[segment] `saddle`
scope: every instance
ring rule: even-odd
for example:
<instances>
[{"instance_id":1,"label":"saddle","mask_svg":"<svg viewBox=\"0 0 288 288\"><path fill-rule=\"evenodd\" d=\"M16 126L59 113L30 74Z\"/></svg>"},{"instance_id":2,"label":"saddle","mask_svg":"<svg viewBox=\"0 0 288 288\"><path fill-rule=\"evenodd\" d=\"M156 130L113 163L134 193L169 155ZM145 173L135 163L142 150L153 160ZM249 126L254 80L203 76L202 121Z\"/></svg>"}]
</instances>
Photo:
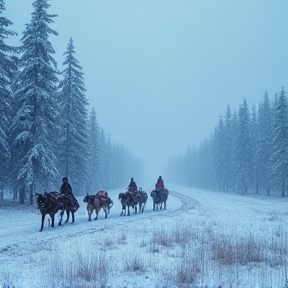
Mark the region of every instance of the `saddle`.
<instances>
[{"instance_id":1,"label":"saddle","mask_svg":"<svg viewBox=\"0 0 288 288\"><path fill-rule=\"evenodd\" d=\"M75 209L75 213L77 211L80 206L77 200L74 195L66 194L62 194L58 192L53 191L48 193L46 191L45 196L46 194L49 199L50 197L51 201L57 201L57 202L61 208L62 209Z\"/></svg>"},{"instance_id":2,"label":"saddle","mask_svg":"<svg viewBox=\"0 0 288 288\"><path fill-rule=\"evenodd\" d=\"M101 190L96 193L96 197L103 198L101 199L106 200L108 197L108 193L106 191L102 190Z\"/></svg>"}]
</instances>

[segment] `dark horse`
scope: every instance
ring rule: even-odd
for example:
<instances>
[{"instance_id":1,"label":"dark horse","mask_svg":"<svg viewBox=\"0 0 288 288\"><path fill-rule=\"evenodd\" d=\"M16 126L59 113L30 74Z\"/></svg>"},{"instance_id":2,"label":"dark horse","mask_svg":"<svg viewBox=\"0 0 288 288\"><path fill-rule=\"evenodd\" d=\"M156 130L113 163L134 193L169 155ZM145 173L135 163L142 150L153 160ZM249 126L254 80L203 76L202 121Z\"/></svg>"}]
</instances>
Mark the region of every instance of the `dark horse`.
<instances>
[{"instance_id":1,"label":"dark horse","mask_svg":"<svg viewBox=\"0 0 288 288\"><path fill-rule=\"evenodd\" d=\"M144 211L145 205L147 201L148 197L147 193L140 188L139 191L136 191L136 201L138 202L139 206L139 212L143 213Z\"/></svg>"},{"instance_id":2,"label":"dark horse","mask_svg":"<svg viewBox=\"0 0 288 288\"><path fill-rule=\"evenodd\" d=\"M133 198L130 192L121 192L123 193L119 193L118 199L119 199L122 206L122 210L120 216L125 215L126 215L126 207L128 211L128 216L130 216L130 206L134 209L134 213L137 213L137 204L136 199Z\"/></svg>"},{"instance_id":3,"label":"dark horse","mask_svg":"<svg viewBox=\"0 0 288 288\"><path fill-rule=\"evenodd\" d=\"M57 226L61 226L62 222L62 218L65 210L66 210L67 216L65 223L67 223L69 219L69 215L71 211L72 217L72 222L73 224L75 219L74 214L77 210L79 206L75 206L73 205L74 201L70 195L65 194L61 194L53 191L54 192L45 192L44 195L35 192L38 205L38 209L39 209L42 215L42 220L41 225L40 232L43 231L44 223L45 218L46 214L49 214L51 218L51 227L54 227L54 221L55 215L58 211L62 211L60 213L60 220Z\"/></svg>"},{"instance_id":4,"label":"dark horse","mask_svg":"<svg viewBox=\"0 0 288 288\"><path fill-rule=\"evenodd\" d=\"M135 215L137 212L137 203L139 206L139 212L143 213L145 205L147 201L148 197L147 193L140 188L139 190L132 192L128 191L124 193L124 192L119 194L118 198L120 201L122 206L122 210L120 216L125 215L126 213L126 206L128 211L128 216L130 216L130 208L131 206L134 210Z\"/></svg>"},{"instance_id":5,"label":"dark horse","mask_svg":"<svg viewBox=\"0 0 288 288\"><path fill-rule=\"evenodd\" d=\"M153 190L151 193L151 196L153 200L153 210L159 210L166 209L166 204L168 197L169 193L168 189L164 188L164 189L157 190ZM163 204L163 208L162 206Z\"/></svg>"}]
</instances>

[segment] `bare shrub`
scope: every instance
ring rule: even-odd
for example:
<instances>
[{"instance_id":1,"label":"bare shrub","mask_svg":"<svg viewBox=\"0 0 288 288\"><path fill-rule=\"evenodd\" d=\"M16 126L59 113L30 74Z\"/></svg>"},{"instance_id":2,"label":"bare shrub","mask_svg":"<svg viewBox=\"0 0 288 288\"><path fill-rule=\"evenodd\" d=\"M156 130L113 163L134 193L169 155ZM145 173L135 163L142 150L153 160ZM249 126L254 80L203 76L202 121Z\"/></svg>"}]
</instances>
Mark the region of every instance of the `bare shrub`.
<instances>
[{"instance_id":1,"label":"bare shrub","mask_svg":"<svg viewBox=\"0 0 288 288\"><path fill-rule=\"evenodd\" d=\"M106 258L105 252L101 251L99 253L86 251L84 252L78 251L76 255L72 253L69 255L74 255L73 258L64 259L65 257L59 259L59 254L55 253L50 260L46 271L48 271L47 275L45 279L43 279L43 287L48 287L47 284L52 288L60 287L71 288L81 287L85 287L90 288L97 287L101 288L106 286L108 281L108 270L109 272L108 262Z\"/></svg>"},{"instance_id":2,"label":"bare shrub","mask_svg":"<svg viewBox=\"0 0 288 288\"><path fill-rule=\"evenodd\" d=\"M151 242L149 246L149 252L154 253L152 254L156 253L160 253L159 245L153 242Z\"/></svg>"},{"instance_id":3,"label":"bare shrub","mask_svg":"<svg viewBox=\"0 0 288 288\"><path fill-rule=\"evenodd\" d=\"M198 265L199 263L196 258L194 252L189 252L191 253L184 253L180 263L176 269L176 280L178 285L181 284L195 284L197 279L197 273L199 273L199 269Z\"/></svg>"},{"instance_id":4,"label":"bare shrub","mask_svg":"<svg viewBox=\"0 0 288 288\"><path fill-rule=\"evenodd\" d=\"M162 228L159 229L154 227L154 228L151 241L152 243L168 247L172 246L173 242L173 236L172 238L173 232L172 234L170 230L169 233L166 229Z\"/></svg>"},{"instance_id":5,"label":"bare shrub","mask_svg":"<svg viewBox=\"0 0 288 288\"><path fill-rule=\"evenodd\" d=\"M120 236L119 234L118 237L117 243L120 244L126 244L127 242L127 237L123 232Z\"/></svg>"},{"instance_id":6,"label":"bare shrub","mask_svg":"<svg viewBox=\"0 0 288 288\"><path fill-rule=\"evenodd\" d=\"M287 239L287 235L285 236L283 231L281 228L276 234L272 236L268 244L267 243L268 248L266 249L270 251L269 255L270 255L269 260L270 264L275 265L282 265L287 262L286 261L288 253Z\"/></svg>"},{"instance_id":7,"label":"bare shrub","mask_svg":"<svg viewBox=\"0 0 288 288\"><path fill-rule=\"evenodd\" d=\"M136 272L136 271L143 272L146 270L146 265L143 257L140 257L138 253L137 255L137 251L136 251L132 254L127 253L124 262L124 269L125 271Z\"/></svg>"},{"instance_id":8,"label":"bare shrub","mask_svg":"<svg viewBox=\"0 0 288 288\"><path fill-rule=\"evenodd\" d=\"M242 265L247 264L250 262L265 262L265 242L255 238L250 232L248 236L242 236L238 238L232 235L220 235L216 237L211 244L212 258L213 259L220 262L222 264L231 265L241 263Z\"/></svg>"},{"instance_id":9,"label":"bare shrub","mask_svg":"<svg viewBox=\"0 0 288 288\"><path fill-rule=\"evenodd\" d=\"M112 238L107 237L102 241L102 245L100 245L104 247L104 249L107 248L111 248L114 244L114 240L113 242Z\"/></svg>"},{"instance_id":10,"label":"bare shrub","mask_svg":"<svg viewBox=\"0 0 288 288\"><path fill-rule=\"evenodd\" d=\"M75 268L75 276L80 278L88 282L92 282L95 284L99 285L99 287L103 287L107 284L108 278L108 263L105 256L105 252L97 253L91 253L90 255L88 251L88 255L84 255L79 253L77 259L77 264Z\"/></svg>"},{"instance_id":11,"label":"bare shrub","mask_svg":"<svg viewBox=\"0 0 288 288\"><path fill-rule=\"evenodd\" d=\"M0 276L0 287L5 288L15 288L15 287L12 282L12 280L13 276L10 273L6 272L5 273L1 273Z\"/></svg>"},{"instance_id":12,"label":"bare shrub","mask_svg":"<svg viewBox=\"0 0 288 288\"><path fill-rule=\"evenodd\" d=\"M161 279L161 280L163 283L164 284L163 287L168 288L172 288L176 287L177 281L176 273L174 269L172 269L162 268L159 272Z\"/></svg>"},{"instance_id":13,"label":"bare shrub","mask_svg":"<svg viewBox=\"0 0 288 288\"><path fill-rule=\"evenodd\" d=\"M187 244L188 243L191 241L198 239L200 231L199 232L199 227L195 226L192 226L192 224L185 223L187 224L176 225L171 231L171 235L173 239L173 242L179 245L184 248Z\"/></svg>"}]
</instances>

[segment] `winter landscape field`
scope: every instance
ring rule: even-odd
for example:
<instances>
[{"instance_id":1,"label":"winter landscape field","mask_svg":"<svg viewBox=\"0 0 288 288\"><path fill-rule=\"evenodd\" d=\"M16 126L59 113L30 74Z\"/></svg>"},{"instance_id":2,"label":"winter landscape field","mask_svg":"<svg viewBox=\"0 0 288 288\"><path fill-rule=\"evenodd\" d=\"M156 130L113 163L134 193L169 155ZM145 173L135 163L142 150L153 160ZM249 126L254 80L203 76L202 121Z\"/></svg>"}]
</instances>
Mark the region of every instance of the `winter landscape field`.
<instances>
[{"instance_id":1,"label":"winter landscape field","mask_svg":"<svg viewBox=\"0 0 288 288\"><path fill-rule=\"evenodd\" d=\"M120 217L121 207L117 196L123 189L107 191L114 203L107 220L101 210L97 221L88 222L86 207L82 197L77 197L81 206L76 213L76 220L74 224L66 224L49 228L47 216L43 232L39 232L41 219L40 211L35 207L15 204L7 206L7 199L0 208L0 287L29 288L86 288L90 287L131 288L205 287L210 288L226 287L251 288L283 288L288 286L287 277L287 199L248 195L242 196L188 188L170 184L166 186L170 192L166 211L152 211L152 199L149 197L144 213Z\"/></svg>"}]
</instances>

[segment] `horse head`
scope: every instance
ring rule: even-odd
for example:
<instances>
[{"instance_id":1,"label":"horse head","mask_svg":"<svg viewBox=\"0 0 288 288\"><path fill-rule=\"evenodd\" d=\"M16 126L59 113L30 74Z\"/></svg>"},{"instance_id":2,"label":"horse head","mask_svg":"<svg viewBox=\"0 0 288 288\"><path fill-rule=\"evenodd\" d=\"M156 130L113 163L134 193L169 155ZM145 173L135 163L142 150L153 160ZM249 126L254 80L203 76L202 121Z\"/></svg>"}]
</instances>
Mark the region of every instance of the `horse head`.
<instances>
[{"instance_id":1,"label":"horse head","mask_svg":"<svg viewBox=\"0 0 288 288\"><path fill-rule=\"evenodd\" d=\"M88 203L89 196L88 192L87 195L83 198L83 202Z\"/></svg>"},{"instance_id":2,"label":"horse head","mask_svg":"<svg viewBox=\"0 0 288 288\"><path fill-rule=\"evenodd\" d=\"M46 195L43 195L39 193L35 193L37 202L38 204L38 209L42 209L47 207L48 205L49 207L49 202L48 204L49 201Z\"/></svg>"},{"instance_id":3,"label":"horse head","mask_svg":"<svg viewBox=\"0 0 288 288\"><path fill-rule=\"evenodd\" d=\"M126 193L121 192L120 194L119 192L118 200L123 199L127 198L126 197Z\"/></svg>"}]
</instances>

